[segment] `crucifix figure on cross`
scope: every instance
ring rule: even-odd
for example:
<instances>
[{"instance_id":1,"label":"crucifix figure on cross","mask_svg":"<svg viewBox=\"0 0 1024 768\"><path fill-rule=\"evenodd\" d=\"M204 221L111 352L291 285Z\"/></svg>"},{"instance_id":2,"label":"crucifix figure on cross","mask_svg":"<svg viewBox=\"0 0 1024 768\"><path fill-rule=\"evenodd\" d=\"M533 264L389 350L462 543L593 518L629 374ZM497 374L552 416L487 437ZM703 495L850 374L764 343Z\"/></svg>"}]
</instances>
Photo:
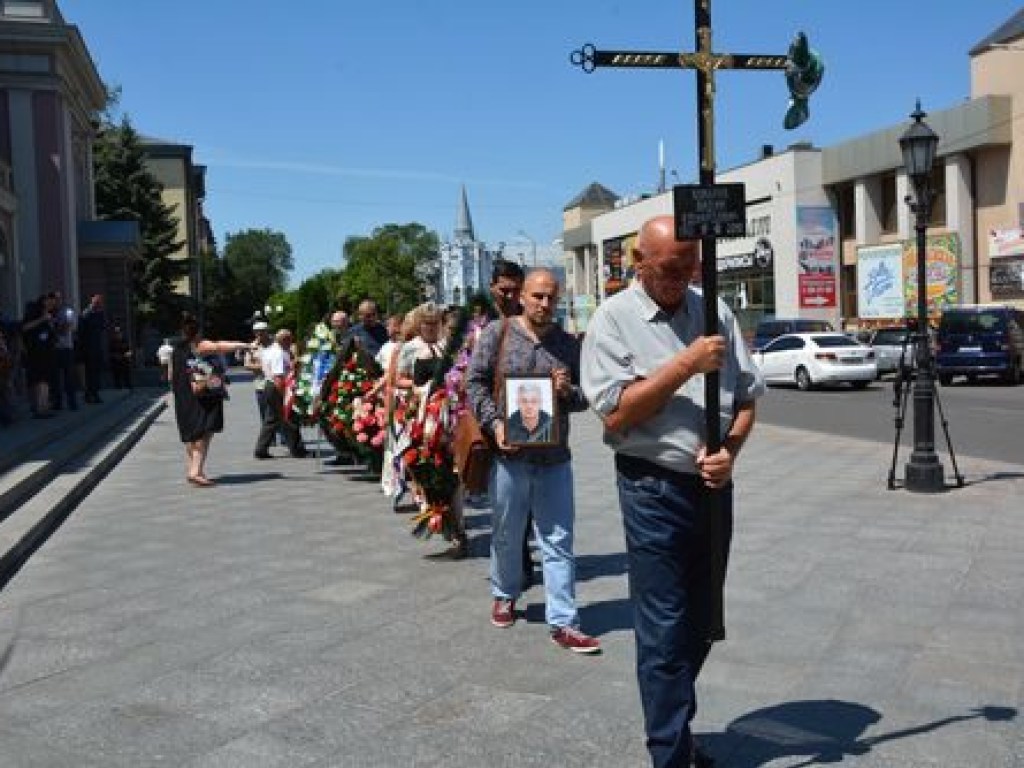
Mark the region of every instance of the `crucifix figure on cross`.
<instances>
[{"instance_id":1,"label":"crucifix figure on cross","mask_svg":"<svg viewBox=\"0 0 1024 768\"><path fill-rule=\"evenodd\" d=\"M806 35L798 33L786 55L766 54L715 54L712 45L711 0L695 0L695 50L690 52L626 51L598 50L590 43L571 53L570 62L589 74L598 68L679 69L695 70L696 75L698 146L700 163L699 186L709 191L715 186L714 105L715 75L719 69L783 71L790 96L790 104L784 120L784 128L791 129L800 125L809 117L808 98L819 85L824 73L824 64L819 54L810 49ZM706 336L718 335L717 238L725 233L717 226L701 232L701 276ZM719 373L715 371L704 376L705 442L708 453L715 453L721 448ZM720 593L718 594L711 640L725 637ZM679 185L675 188L677 217L677 239L681 239L680 194L685 189ZM725 562L721 558L711 566L724 584ZM717 499L711 494L712 518L717 521ZM728 236L743 235L737 230L732 230ZM746 218L741 216L738 224L741 229Z\"/></svg>"}]
</instances>

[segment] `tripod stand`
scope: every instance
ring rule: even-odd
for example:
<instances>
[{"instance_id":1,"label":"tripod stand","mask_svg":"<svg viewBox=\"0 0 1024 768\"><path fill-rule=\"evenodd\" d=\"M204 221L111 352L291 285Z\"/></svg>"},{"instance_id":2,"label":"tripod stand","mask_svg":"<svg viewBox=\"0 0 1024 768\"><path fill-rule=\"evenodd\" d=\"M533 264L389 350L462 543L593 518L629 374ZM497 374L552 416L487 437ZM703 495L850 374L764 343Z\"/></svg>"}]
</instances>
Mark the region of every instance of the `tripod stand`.
<instances>
[{"instance_id":1,"label":"tripod stand","mask_svg":"<svg viewBox=\"0 0 1024 768\"><path fill-rule=\"evenodd\" d=\"M914 365L908 362L908 348L916 352L916 345L929 343L927 333L907 332L902 341L899 363L893 387L894 391L893 405L895 412L894 422L895 432L891 465L887 483L888 490L896 490L896 469L901 435L905 422L905 416L912 388L914 373ZM934 392L934 399L947 446L957 487L964 487L964 479L959 471L944 410L937 388ZM929 364L934 366L934 362L929 357ZM913 360L919 359L914 355Z\"/></svg>"}]
</instances>

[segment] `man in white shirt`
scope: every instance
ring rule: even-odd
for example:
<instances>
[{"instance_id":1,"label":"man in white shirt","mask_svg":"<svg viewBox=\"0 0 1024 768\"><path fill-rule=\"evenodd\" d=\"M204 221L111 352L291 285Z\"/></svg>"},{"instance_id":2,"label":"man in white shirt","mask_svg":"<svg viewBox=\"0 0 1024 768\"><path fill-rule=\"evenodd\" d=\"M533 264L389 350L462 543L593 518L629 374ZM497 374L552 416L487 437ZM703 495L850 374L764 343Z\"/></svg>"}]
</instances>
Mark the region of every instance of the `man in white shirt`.
<instances>
[{"instance_id":1,"label":"man in white shirt","mask_svg":"<svg viewBox=\"0 0 1024 768\"><path fill-rule=\"evenodd\" d=\"M253 455L258 459L272 459L269 449L278 430L284 434L287 446L293 458L304 458L309 454L302 442L297 426L284 418L284 399L288 374L291 370L291 356L288 351L291 347L293 338L290 330L282 329L276 333L274 343L264 349L261 355L263 374L265 378L264 389L266 411Z\"/></svg>"}]
</instances>

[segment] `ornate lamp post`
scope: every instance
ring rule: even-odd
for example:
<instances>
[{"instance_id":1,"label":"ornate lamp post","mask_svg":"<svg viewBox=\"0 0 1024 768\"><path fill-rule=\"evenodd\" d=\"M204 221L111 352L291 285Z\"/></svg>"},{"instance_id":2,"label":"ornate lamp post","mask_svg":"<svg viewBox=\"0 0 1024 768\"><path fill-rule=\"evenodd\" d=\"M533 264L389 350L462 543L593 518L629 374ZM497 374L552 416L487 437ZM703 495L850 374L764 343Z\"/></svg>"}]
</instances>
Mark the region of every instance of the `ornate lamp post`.
<instances>
[{"instance_id":1,"label":"ornate lamp post","mask_svg":"<svg viewBox=\"0 0 1024 768\"><path fill-rule=\"evenodd\" d=\"M915 216L917 259L917 295L916 372L913 386L914 448L906 466L905 485L907 490L915 492L936 492L944 490L943 467L937 456L934 443L935 383L928 329L926 243L926 230L933 200L930 179L939 138L923 120L925 115L919 101L912 116L915 120L899 140L906 170L914 189L913 200L908 195L907 202Z\"/></svg>"}]
</instances>

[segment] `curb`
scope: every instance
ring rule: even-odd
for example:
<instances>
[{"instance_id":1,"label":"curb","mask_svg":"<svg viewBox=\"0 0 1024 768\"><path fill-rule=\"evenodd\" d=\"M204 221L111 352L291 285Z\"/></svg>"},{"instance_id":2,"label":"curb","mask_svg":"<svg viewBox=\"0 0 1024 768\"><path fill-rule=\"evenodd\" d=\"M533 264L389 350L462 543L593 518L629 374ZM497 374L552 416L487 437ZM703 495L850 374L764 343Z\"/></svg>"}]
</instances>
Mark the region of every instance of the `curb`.
<instances>
[{"instance_id":1,"label":"curb","mask_svg":"<svg viewBox=\"0 0 1024 768\"><path fill-rule=\"evenodd\" d=\"M26 530L14 534L17 538L12 546L0 556L0 589L1 591L32 555L63 523L77 506L120 461L141 438L152 423L168 407L163 398L159 398L128 425L95 457L90 457L84 474L67 477L70 487L58 477L4 521L4 525L18 524Z\"/></svg>"}]
</instances>

